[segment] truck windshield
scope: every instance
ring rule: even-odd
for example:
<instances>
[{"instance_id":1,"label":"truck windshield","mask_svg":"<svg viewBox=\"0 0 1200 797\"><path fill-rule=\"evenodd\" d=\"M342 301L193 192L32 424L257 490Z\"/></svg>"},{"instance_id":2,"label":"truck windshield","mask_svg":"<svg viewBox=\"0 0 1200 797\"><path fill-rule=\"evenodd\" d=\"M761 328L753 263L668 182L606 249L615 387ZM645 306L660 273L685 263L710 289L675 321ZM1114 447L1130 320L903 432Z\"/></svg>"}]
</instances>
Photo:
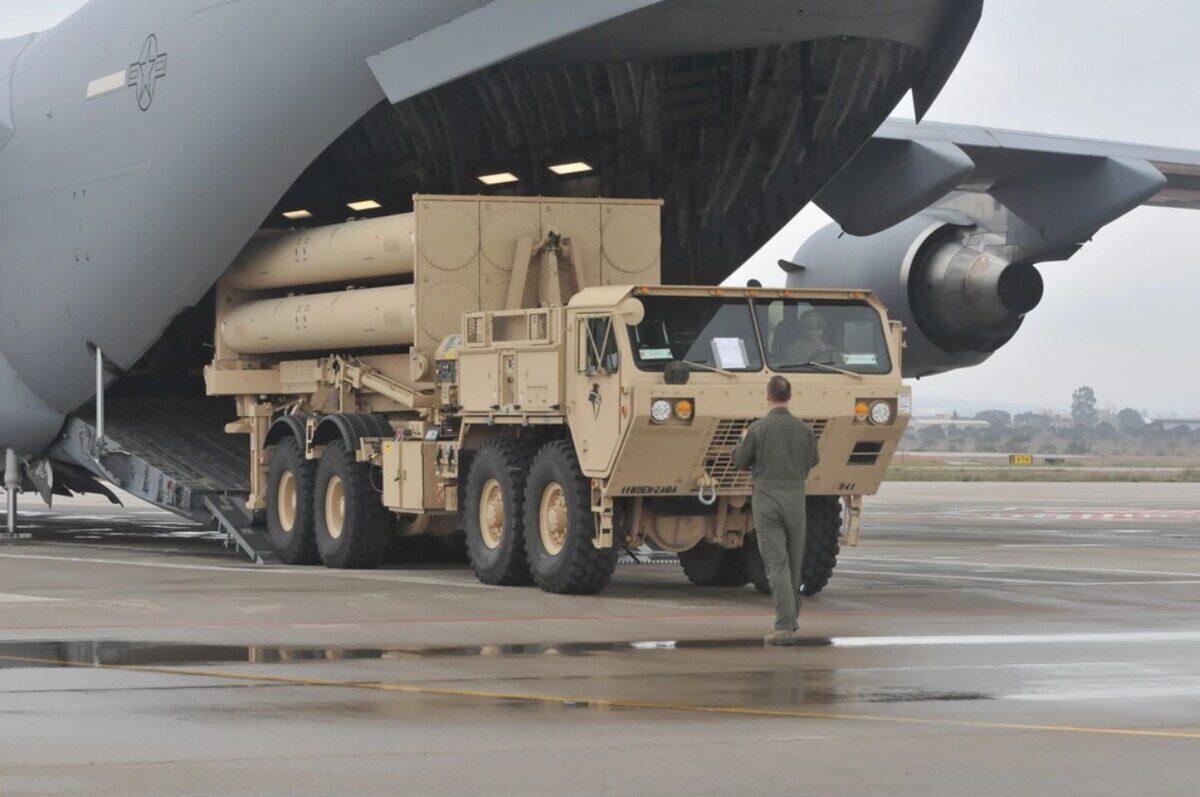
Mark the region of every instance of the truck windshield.
<instances>
[{"instance_id":1,"label":"truck windshield","mask_svg":"<svg viewBox=\"0 0 1200 797\"><path fill-rule=\"evenodd\" d=\"M884 374L892 371L887 341L878 312L866 303L824 300L756 299L754 303L756 316L767 351L767 361L772 370L784 372L832 372L825 365L863 374Z\"/></svg>"},{"instance_id":2,"label":"truck windshield","mask_svg":"<svg viewBox=\"0 0 1200 797\"><path fill-rule=\"evenodd\" d=\"M645 315L641 323L629 327L631 346L636 365L643 371L663 371L673 360L730 371L760 371L763 365L749 302L743 298L714 298L690 296L643 296Z\"/></svg>"}]
</instances>

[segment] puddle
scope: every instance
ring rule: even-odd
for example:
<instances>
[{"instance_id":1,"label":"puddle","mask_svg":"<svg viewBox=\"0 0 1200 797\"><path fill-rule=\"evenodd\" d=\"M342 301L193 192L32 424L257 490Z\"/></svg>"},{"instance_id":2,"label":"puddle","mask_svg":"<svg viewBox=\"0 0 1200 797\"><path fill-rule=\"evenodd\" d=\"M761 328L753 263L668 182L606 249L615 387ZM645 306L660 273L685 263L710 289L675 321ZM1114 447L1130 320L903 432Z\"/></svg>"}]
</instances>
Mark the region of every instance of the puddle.
<instances>
[{"instance_id":1,"label":"puddle","mask_svg":"<svg viewBox=\"0 0 1200 797\"><path fill-rule=\"evenodd\" d=\"M0 643L0 668L43 666L95 665L119 666L236 663L283 663L295 661L322 661L458 657L561 656L585 656L593 653L716 649L763 648L761 637L748 639L684 640L424 647L317 647L295 646L247 646L121 641L30 641ZM834 641L823 637L798 639L796 647L830 647Z\"/></svg>"},{"instance_id":2,"label":"puddle","mask_svg":"<svg viewBox=\"0 0 1200 797\"><path fill-rule=\"evenodd\" d=\"M583 656L600 653L740 649L763 649L762 638L691 640L662 640L461 646L331 647L259 645L246 646L122 641L22 641L0 642L0 668L78 665L172 665L224 663L283 663L295 661L326 661L384 659L427 659L464 657ZM1020 645L1124 643L1200 643L1200 630L1181 631L1043 634L957 635L853 637L804 637L796 639L796 649L829 648Z\"/></svg>"},{"instance_id":3,"label":"puddle","mask_svg":"<svg viewBox=\"0 0 1200 797\"><path fill-rule=\"evenodd\" d=\"M645 641L439 647L349 647L247 646L119 641L33 641L0 643L0 669L82 666L144 666L161 667L224 664L271 664L320 661L435 659L441 657L578 656L609 652L744 649L763 650L761 638L750 639ZM911 686L867 686L855 683L840 683L837 669L793 670L785 668L734 672L721 677L721 687L740 705L785 706L855 703L890 703L991 700L995 695L966 690L935 691ZM712 696L713 685L705 674L651 673L640 676L639 681L662 693L683 691ZM819 648L837 644L828 638L814 637L801 640L798 647ZM787 659L773 658L767 666L776 668ZM593 701L581 699L576 707L591 708Z\"/></svg>"}]
</instances>

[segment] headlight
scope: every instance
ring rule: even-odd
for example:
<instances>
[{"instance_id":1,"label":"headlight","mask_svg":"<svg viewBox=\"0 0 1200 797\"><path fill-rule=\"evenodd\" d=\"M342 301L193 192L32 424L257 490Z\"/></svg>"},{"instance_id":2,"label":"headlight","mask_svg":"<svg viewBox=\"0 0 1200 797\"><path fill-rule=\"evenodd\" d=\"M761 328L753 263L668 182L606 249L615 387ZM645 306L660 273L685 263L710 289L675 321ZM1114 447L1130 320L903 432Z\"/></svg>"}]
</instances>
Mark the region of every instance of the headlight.
<instances>
[{"instance_id":1,"label":"headlight","mask_svg":"<svg viewBox=\"0 0 1200 797\"><path fill-rule=\"evenodd\" d=\"M870 408L869 419L872 424L879 425L886 425L891 423L893 415L890 402L880 400L873 403Z\"/></svg>"},{"instance_id":2,"label":"headlight","mask_svg":"<svg viewBox=\"0 0 1200 797\"><path fill-rule=\"evenodd\" d=\"M651 419L656 423L665 423L670 419L672 412L672 405L666 400L660 399L652 402L650 410Z\"/></svg>"},{"instance_id":3,"label":"headlight","mask_svg":"<svg viewBox=\"0 0 1200 797\"><path fill-rule=\"evenodd\" d=\"M685 399L681 399L675 402L674 412L677 418L683 421L688 421L693 417L694 411L694 406L691 400Z\"/></svg>"}]
</instances>

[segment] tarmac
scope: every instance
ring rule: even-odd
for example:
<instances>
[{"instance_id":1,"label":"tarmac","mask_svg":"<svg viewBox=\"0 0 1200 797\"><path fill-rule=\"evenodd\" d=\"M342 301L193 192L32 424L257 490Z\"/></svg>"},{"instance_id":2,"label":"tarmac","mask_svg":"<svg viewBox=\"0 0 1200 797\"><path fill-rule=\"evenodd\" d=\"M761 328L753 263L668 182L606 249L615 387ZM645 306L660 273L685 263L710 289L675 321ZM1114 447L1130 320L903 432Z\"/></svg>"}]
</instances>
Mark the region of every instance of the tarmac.
<instances>
[{"instance_id":1,"label":"tarmac","mask_svg":"<svg viewBox=\"0 0 1200 797\"><path fill-rule=\"evenodd\" d=\"M989 484L893 483L867 502L861 546L845 550L828 590L804 604L799 648L763 649L772 607L752 589L703 589L690 586L675 563L622 565L607 593L592 597L553 596L531 588L486 588L462 565L397 565L374 572L251 566L206 533L153 509L109 507L91 500L68 501L51 513L25 499L23 522L36 539L0 547L0 794L27 794L579 794L1062 795L1195 795L1200 777L1200 486L1191 484Z\"/></svg>"}]
</instances>

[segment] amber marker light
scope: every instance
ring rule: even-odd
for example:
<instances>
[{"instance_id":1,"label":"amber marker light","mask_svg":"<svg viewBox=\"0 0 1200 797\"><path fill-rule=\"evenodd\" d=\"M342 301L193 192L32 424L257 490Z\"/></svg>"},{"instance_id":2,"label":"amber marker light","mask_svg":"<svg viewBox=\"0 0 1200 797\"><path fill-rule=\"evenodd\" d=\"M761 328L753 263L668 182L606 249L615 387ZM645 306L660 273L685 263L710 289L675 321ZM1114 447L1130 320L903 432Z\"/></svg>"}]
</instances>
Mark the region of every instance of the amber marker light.
<instances>
[{"instance_id":1,"label":"amber marker light","mask_svg":"<svg viewBox=\"0 0 1200 797\"><path fill-rule=\"evenodd\" d=\"M689 421L693 417L694 411L694 406L691 400L685 399L680 399L675 404L674 411L677 418L684 421Z\"/></svg>"},{"instance_id":2,"label":"amber marker light","mask_svg":"<svg viewBox=\"0 0 1200 797\"><path fill-rule=\"evenodd\" d=\"M855 407L855 418L860 421L866 420L869 414L870 408L866 402L860 400Z\"/></svg>"}]
</instances>

